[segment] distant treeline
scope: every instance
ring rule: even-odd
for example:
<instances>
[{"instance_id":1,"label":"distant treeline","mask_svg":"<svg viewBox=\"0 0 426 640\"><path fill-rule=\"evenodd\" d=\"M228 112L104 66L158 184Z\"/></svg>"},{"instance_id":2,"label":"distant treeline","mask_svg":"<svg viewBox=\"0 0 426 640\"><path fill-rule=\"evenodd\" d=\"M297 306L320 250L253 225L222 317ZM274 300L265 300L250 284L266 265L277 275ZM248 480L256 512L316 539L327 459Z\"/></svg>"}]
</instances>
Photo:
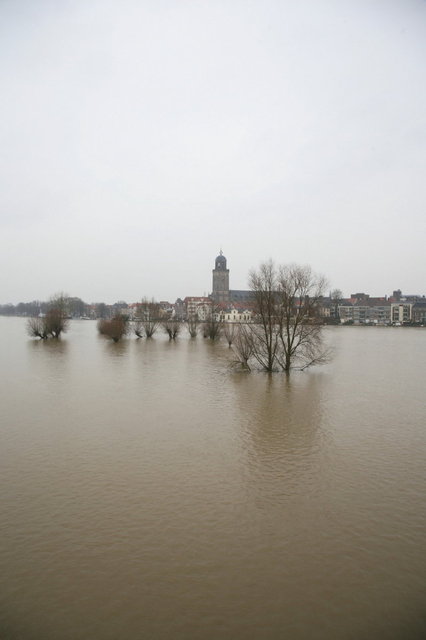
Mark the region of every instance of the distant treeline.
<instances>
[{"instance_id":1,"label":"distant treeline","mask_svg":"<svg viewBox=\"0 0 426 640\"><path fill-rule=\"evenodd\" d=\"M81 317L102 318L111 317L121 309L128 307L127 303L122 301L114 303L112 306L102 302L89 304L77 297L70 297L66 296L66 310L69 317L77 318ZM30 302L21 302L16 305L10 304L0 304L0 315L9 316L35 317L46 314L51 303L50 301L44 301L34 300Z\"/></svg>"}]
</instances>

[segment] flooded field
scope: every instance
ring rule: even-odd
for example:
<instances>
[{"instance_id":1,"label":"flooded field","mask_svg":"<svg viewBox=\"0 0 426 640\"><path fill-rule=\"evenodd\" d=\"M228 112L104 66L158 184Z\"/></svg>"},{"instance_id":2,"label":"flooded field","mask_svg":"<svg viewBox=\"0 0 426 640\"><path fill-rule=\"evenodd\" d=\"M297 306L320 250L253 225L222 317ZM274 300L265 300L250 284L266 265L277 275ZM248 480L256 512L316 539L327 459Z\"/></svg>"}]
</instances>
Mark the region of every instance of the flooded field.
<instances>
[{"instance_id":1,"label":"flooded field","mask_svg":"<svg viewBox=\"0 0 426 640\"><path fill-rule=\"evenodd\" d=\"M41 342L28 339L23 318L0 318L1 512L0 637L10 640L224 639L415 640L426 637L426 503L426 413L425 408L426 330L398 328L335 328L326 330L335 355L329 365L290 376L236 373L229 366L233 356L226 344L182 337L171 343L161 334L148 341L131 338L115 345L97 336L95 322L75 320L62 340Z\"/></svg>"}]
</instances>

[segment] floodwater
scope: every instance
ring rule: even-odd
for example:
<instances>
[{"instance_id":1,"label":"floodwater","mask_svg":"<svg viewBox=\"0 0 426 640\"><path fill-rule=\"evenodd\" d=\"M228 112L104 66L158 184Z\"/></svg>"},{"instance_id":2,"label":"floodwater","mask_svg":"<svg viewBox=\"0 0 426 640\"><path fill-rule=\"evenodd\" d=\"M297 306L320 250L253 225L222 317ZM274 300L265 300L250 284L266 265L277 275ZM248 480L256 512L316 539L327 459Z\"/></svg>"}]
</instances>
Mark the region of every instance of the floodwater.
<instances>
[{"instance_id":1,"label":"floodwater","mask_svg":"<svg viewBox=\"0 0 426 640\"><path fill-rule=\"evenodd\" d=\"M131 338L115 345L98 336L94 321L73 321L63 340L43 342L27 339L23 319L0 318L1 387L0 518L0 638L10 640L233 639L415 640L426 637L426 413L425 408L426 330L398 328L328 328L327 337L335 352L331 364L291 376L237 373L228 367L233 355L226 345L182 336L173 344L160 334L150 341Z\"/></svg>"}]
</instances>

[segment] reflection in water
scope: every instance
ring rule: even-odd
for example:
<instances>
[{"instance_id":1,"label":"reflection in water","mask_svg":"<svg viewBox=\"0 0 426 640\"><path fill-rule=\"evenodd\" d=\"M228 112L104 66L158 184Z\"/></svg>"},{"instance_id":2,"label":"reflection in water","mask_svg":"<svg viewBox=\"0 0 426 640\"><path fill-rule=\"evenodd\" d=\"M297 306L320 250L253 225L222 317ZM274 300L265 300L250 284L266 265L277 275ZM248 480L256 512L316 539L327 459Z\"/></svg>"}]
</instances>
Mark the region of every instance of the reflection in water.
<instances>
[{"instance_id":1,"label":"reflection in water","mask_svg":"<svg viewBox=\"0 0 426 640\"><path fill-rule=\"evenodd\" d=\"M52 640L138 638L315 639L368 638L392 640L421 638L425 630L423 614L426 561L424 489L426 485L424 411L425 344L423 332L366 330L330 331L329 338L338 345L336 359L327 368L293 375L237 374L228 367L233 355L224 344L181 336L175 343L158 334L151 340L127 339L116 344L97 337L95 323L73 322L69 334L59 341L27 342L22 322L0 319L8 328L0 333L2 355L0 480L2 532L0 590L0 637ZM398 393L401 379L409 381L403 395ZM394 376L394 353L398 353L398 376Z\"/></svg>"},{"instance_id":2,"label":"reflection in water","mask_svg":"<svg viewBox=\"0 0 426 640\"><path fill-rule=\"evenodd\" d=\"M322 416L322 406L320 401L321 387L321 377L294 373L294 376L260 374L254 376L249 380L237 375L232 378L232 382L239 392L235 394L240 413L244 412L249 418L244 424L246 435L251 441L254 454L265 459L277 459L290 454L298 454L308 455L315 445Z\"/></svg>"},{"instance_id":3,"label":"reflection in water","mask_svg":"<svg viewBox=\"0 0 426 640\"><path fill-rule=\"evenodd\" d=\"M128 351L129 345L129 341L125 339L120 340L119 342L115 342L111 340L106 340L102 337L105 343L105 348L104 350L108 357L112 359L119 358L125 355Z\"/></svg>"},{"instance_id":4,"label":"reflection in water","mask_svg":"<svg viewBox=\"0 0 426 640\"><path fill-rule=\"evenodd\" d=\"M63 385L66 379L68 365L69 349L68 343L65 339L34 340L27 341L28 353L36 370L36 375L38 383L51 385L56 389Z\"/></svg>"},{"instance_id":5,"label":"reflection in water","mask_svg":"<svg viewBox=\"0 0 426 640\"><path fill-rule=\"evenodd\" d=\"M258 505L273 504L274 508L293 503L301 499L306 500L308 495L315 496L320 489L321 483L317 481L321 474L326 438L322 426L324 408L320 398L323 391L323 379L321 375L311 375L303 373L291 376L258 374L245 381L243 376L234 376L232 381L236 391L235 398L239 415L245 418L240 424L242 444L247 456L247 465L244 474L254 502Z\"/></svg>"},{"instance_id":6,"label":"reflection in water","mask_svg":"<svg viewBox=\"0 0 426 640\"><path fill-rule=\"evenodd\" d=\"M31 353L43 354L45 357L53 359L62 356L66 355L68 348L68 342L64 339L58 338L60 339L36 340L29 340L27 343L30 354Z\"/></svg>"}]
</instances>

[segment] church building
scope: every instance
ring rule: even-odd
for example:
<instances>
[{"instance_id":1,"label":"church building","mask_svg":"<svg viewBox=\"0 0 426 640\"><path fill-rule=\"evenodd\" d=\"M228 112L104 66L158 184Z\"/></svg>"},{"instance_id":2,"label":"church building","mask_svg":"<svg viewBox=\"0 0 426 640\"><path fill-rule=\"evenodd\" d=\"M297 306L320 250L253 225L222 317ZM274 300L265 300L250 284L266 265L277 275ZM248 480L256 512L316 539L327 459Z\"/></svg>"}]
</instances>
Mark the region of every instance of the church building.
<instances>
[{"instance_id":1,"label":"church building","mask_svg":"<svg viewBox=\"0 0 426 640\"><path fill-rule=\"evenodd\" d=\"M221 250L219 256L216 257L215 262L215 267L212 271L213 276L212 283L212 297L215 303L229 303L229 269L227 269L227 261Z\"/></svg>"},{"instance_id":2,"label":"church building","mask_svg":"<svg viewBox=\"0 0 426 640\"><path fill-rule=\"evenodd\" d=\"M245 290L230 290L229 285L229 270L227 267L227 260L222 251L222 249L215 260L215 267L212 271L212 290L211 299L217 304L221 304L234 307L236 306L247 305L252 299L252 292Z\"/></svg>"}]
</instances>

